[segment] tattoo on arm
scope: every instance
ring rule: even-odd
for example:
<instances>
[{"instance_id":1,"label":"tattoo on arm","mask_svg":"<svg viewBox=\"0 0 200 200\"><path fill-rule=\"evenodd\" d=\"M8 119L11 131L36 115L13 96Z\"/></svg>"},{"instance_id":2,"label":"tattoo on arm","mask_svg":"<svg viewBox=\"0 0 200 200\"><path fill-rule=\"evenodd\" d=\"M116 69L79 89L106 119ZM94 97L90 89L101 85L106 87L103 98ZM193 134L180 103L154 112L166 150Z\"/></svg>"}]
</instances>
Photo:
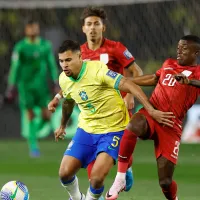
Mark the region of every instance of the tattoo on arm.
<instances>
[{"instance_id":1,"label":"tattoo on arm","mask_svg":"<svg viewBox=\"0 0 200 200\"><path fill-rule=\"evenodd\" d=\"M73 111L74 105L75 105L75 101L73 100L64 100L62 106L62 114L61 125L62 127L66 127L68 121Z\"/></svg>"}]
</instances>

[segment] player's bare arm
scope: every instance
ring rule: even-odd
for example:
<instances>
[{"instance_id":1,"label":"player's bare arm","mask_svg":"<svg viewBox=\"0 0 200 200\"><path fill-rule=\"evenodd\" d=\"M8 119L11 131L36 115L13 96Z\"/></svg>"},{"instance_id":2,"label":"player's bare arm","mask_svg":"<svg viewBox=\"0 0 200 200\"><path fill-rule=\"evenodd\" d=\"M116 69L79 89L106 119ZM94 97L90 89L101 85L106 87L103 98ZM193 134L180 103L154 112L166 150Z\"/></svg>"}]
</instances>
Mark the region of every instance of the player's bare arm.
<instances>
[{"instance_id":1,"label":"player's bare arm","mask_svg":"<svg viewBox=\"0 0 200 200\"><path fill-rule=\"evenodd\" d=\"M132 81L136 84L140 86L154 86L158 83L159 77L158 77L154 74L150 74L152 75L145 75L137 77L135 77Z\"/></svg>"},{"instance_id":2,"label":"player's bare arm","mask_svg":"<svg viewBox=\"0 0 200 200\"><path fill-rule=\"evenodd\" d=\"M53 99L49 102L48 106L48 110L52 112L52 113L55 112L56 108L58 105L61 98L63 98L62 91L61 89L59 92L60 93L57 93Z\"/></svg>"},{"instance_id":3,"label":"player's bare arm","mask_svg":"<svg viewBox=\"0 0 200 200\"><path fill-rule=\"evenodd\" d=\"M189 80L189 84L187 84L195 87L200 88L200 80Z\"/></svg>"},{"instance_id":4,"label":"player's bare arm","mask_svg":"<svg viewBox=\"0 0 200 200\"><path fill-rule=\"evenodd\" d=\"M200 80L193 80L195 79L192 80L188 79L188 77L183 74L177 74L173 76L175 77L175 78L179 83L184 84L190 85L195 87L200 88Z\"/></svg>"},{"instance_id":5,"label":"player's bare arm","mask_svg":"<svg viewBox=\"0 0 200 200\"><path fill-rule=\"evenodd\" d=\"M134 77L132 78L143 75L143 71L142 70L136 63L137 62L133 62L130 66L126 67L124 71L124 76L127 77ZM131 110L132 108L133 110L134 104L134 99L132 94L128 93L127 94L124 98L124 101L126 105L127 109Z\"/></svg>"},{"instance_id":6,"label":"player's bare arm","mask_svg":"<svg viewBox=\"0 0 200 200\"><path fill-rule=\"evenodd\" d=\"M147 96L144 93L141 88L134 83L129 79L125 78L122 78L119 84L119 90L126 92L128 92L132 94L136 97L153 118L160 123L161 123L168 126L173 127L174 122L169 119L174 118L174 116L172 112L164 112L157 110L155 110L148 100Z\"/></svg>"},{"instance_id":7,"label":"player's bare arm","mask_svg":"<svg viewBox=\"0 0 200 200\"><path fill-rule=\"evenodd\" d=\"M133 62L131 65L125 68L124 75L127 77L135 77L142 76L143 75L143 71L142 70L136 62Z\"/></svg>"},{"instance_id":8,"label":"player's bare arm","mask_svg":"<svg viewBox=\"0 0 200 200\"><path fill-rule=\"evenodd\" d=\"M62 106L62 115L60 127L56 130L54 134L55 135L55 139L57 142L59 138L64 139L64 135L66 134L65 131L65 129L67 125L67 123L73 111L74 105L75 105L75 101L70 99L71 100L64 100Z\"/></svg>"}]
</instances>

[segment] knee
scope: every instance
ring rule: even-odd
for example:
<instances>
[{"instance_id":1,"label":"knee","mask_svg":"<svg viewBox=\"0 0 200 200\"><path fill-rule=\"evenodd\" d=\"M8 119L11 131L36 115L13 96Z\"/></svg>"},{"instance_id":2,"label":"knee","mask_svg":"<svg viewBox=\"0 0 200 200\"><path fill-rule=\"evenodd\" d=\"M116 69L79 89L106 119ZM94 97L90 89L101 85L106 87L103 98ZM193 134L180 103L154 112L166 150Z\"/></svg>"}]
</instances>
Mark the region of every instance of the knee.
<instances>
[{"instance_id":1,"label":"knee","mask_svg":"<svg viewBox=\"0 0 200 200\"><path fill-rule=\"evenodd\" d=\"M166 189L169 188L172 182L172 179L170 178L165 178L161 180L159 180L159 184L161 188L165 189L166 187Z\"/></svg>"},{"instance_id":2,"label":"knee","mask_svg":"<svg viewBox=\"0 0 200 200\"><path fill-rule=\"evenodd\" d=\"M69 168L64 167L66 168L62 167L59 169L59 176L62 181L67 181L72 179L74 177L69 173L71 172L67 169Z\"/></svg>"},{"instance_id":3,"label":"knee","mask_svg":"<svg viewBox=\"0 0 200 200\"><path fill-rule=\"evenodd\" d=\"M136 134L138 137L142 137L147 130L147 127L146 118L142 115L138 113L134 115L131 119L128 125L127 124L127 129L132 132Z\"/></svg>"},{"instance_id":4,"label":"knee","mask_svg":"<svg viewBox=\"0 0 200 200\"><path fill-rule=\"evenodd\" d=\"M97 189L102 187L104 183L105 177L107 175L92 175L91 173L90 183L93 188Z\"/></svg>"}]
</instances>

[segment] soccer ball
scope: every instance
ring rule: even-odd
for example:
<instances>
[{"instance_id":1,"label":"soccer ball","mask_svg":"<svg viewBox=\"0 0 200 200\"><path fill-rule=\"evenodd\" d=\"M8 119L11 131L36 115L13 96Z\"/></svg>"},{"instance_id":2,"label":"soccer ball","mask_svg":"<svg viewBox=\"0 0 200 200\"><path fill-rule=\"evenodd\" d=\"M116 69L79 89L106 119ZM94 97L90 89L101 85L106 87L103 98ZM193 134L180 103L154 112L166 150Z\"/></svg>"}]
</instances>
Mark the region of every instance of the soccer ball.
<instances>
[{"instance_id":1,"label":"soccer ball","mask_svg":"<svg viewBox=\"0 0 200 200\"><path fill-rule=\"evenodd\" d=\"M7 183L2 187L0 194L0 199L3 200L28 200L29 198L29 194L28 189L22 182L18 181L11 181Z\"/></svg>"}]
</instances>

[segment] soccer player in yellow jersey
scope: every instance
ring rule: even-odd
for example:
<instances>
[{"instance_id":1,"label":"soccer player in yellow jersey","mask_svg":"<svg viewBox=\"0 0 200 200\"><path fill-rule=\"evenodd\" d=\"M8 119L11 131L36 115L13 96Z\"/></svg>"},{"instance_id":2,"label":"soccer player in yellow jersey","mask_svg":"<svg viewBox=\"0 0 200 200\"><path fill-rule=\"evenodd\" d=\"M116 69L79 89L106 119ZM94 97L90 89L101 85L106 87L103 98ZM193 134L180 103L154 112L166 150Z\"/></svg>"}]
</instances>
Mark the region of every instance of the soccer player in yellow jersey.
<instances>
[{"instance_id":1,"label":"soccer player in yellow jersey","mask_svg":"<svg viewBox=\"0 0 200 200\"><path fill-rule=\"evenodd\" d=\"M114 164L118 155L120 140L129 121L129 117L127 109L123 100L120 95L119 90L131 93L143 104L145 108L152 117L159 122L163 121L167 124L173 116L172 112L165 113L154 109L139 86L135 85L132 81L123 77L122 75L112 71L103 63L99 61L91 61L83 62L81 58L80 45L76 42L69 40L64 41L59 50L59 62L63 71L60 75L59 82L61 88L65 99L62 108L62 117L60 127L55 132L55 137L56 141L64 136L66 126L74 107L75 103L77 103L81 112L79 117L79 121L77 131L71 142L68 146L64 154L60 167L59 174L61 182L68 192L71 200L92 200L99 199L104 189L104 181L108 173ZM80 168L86 168L88 164L95 160L95 162L91 172L90 183L86 197L80 192L77 179L76 174Z\"/></svg>"}]
</instances>

